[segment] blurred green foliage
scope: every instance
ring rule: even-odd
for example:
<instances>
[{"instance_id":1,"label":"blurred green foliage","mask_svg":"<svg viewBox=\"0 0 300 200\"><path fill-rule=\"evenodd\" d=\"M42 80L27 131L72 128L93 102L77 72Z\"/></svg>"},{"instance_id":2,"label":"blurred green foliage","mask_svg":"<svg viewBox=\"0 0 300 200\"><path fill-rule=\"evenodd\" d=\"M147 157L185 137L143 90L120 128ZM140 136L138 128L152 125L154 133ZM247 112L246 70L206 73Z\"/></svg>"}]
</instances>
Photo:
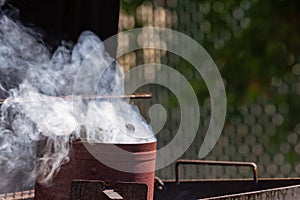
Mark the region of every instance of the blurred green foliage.
<instances>
[{"instance_id":1,"label":"blurred green foliage","mask_svg":"<svg viewBox=\"0 0 300 200\"><path fill-rule=\"evenodd\" d=\"M300 136L300 9L300 0L228 0L224 1L216 0L155 0L151 1L139 0L122 0L122 9L129 15L134 16L136 22L135 27L143 26L136 17L136 10L143 5L152 5L152 9L161 8L166 9L166 16L170 15L175 16L171 24L167 27L184 33L196 40L208 51L218 66L225 83L228 103L227 119L224 129L223 137L224 141L229 141L227 147L220 147L224 153L220 155L215 151L207 158L218 159L224 158L253 161L263 165L270 165L276 161L276 155L282 155L284 159L283 163L279 162L277 164L289 163L292 169L283 169L280 175L280 165L277 172L267 166L263 169L267 176L286 176L295 171L300 175L300 163L299 159L300 149L298 143ZM174 67L188 79L202 103L209 95L205 84L201 79L200 75L194 72L192 66L184 60L175 58L170 52L162 57L162 62ZM166 107L171 110L178 106L174 95L167 99ZM248 153L244 155L239 146L247 145ZM255 141L251 143L247 138L253 134ZM166 125L171 131L175 123ZM255 147L262 148L261 153L256 152ZM233 151L232 155L225 155L230 149ZM248 120L254 118L253 123Z\"/></svg>"},{"instance_id":2,"label":"blurred green foliage","mask_svg":"<svg viewBox=\"0 0 300 200\"><path fill-rule=\"evenodd\" d=\"M223 49L211 52L223 67L222 74L228 82L227 88L229 94L234 95L235 103L245 100L252 101L260 96L265 95L269 97L275 97L270 88L272 77L278 77L283 79L288 76L292 76L292 66L299 61L300 39L299 41L300 25L300 20L299 11L300 5L299 1L260 1L254 4L249 11L248 17L251 19L251 25L246 29L242 31L229 41ZM286 99L281 97L281 101Z\"/></svg>"}]
</instances>

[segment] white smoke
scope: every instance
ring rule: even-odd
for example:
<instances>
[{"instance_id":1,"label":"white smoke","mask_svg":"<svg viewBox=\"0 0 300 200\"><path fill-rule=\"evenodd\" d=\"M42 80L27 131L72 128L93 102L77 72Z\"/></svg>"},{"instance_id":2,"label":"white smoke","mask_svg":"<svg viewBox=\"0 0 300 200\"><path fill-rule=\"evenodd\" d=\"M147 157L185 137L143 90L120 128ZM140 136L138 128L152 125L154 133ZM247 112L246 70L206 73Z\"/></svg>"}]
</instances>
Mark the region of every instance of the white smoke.
<instances>
[{"instance_id":1,"label":"white smoke","mask_svg":"<svg viewBox=\"0 0 300 200\"><path fill-rule=\"evenodd\" d=\"M0 0L0 8L5 4L6 0Z\"/></svg>"},{"instance_id":2,"label":"white smoke","mask_svg":"<svg viewBox=\"0 0 300 200\"><path fill-rule=\"evenodd\" d=\"M22 183L20 187L32 185L37 177L39 182L46 184L51 183L62 164L68 161L69 142L71 138L80 138L92 142L117 143L142 143L156 141L151 129L145 122L136 108L122 99L86 100L80 95L119 95L124 94L123 71L105 51L100 39L94 33L86 31L82 33L73 49L61 45L52 55L42 42L40 35L4 15L0 15L0 96L6 98L1 107L0 130L0 189L5 190L10 187L16 188L16 182ZM76 88L75 97L69 98L64 98L60 96L74 95L74 82L80 82L80 89ZM91 51L100 46L102 48L97 48L96 57L86 59ZM86 76L78 76L78 70L84 70ZM0 0L0 8L3 1ZM43 148L37 148L39 144Z\"/></svg>"}]
</instances>

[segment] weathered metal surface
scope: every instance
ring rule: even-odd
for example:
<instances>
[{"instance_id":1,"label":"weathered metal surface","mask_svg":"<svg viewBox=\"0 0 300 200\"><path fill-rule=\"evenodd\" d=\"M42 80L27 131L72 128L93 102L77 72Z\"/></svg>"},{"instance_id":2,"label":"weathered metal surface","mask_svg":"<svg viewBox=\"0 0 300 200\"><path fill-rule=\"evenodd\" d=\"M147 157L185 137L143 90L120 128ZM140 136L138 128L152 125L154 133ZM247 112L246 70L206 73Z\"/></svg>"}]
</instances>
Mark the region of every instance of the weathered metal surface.
<instances>
[{"instance_id":1,"label":"weathered metal surface","mask_svg":"<svg viewBox=\"0 0 300 200\"><path fill-rule=\"evenodd\" d=\"M124 198L124 200L147 200L147 194L150 192L152 193L153 191L149 191L148 188L149 187L145 184L139 183L130 183L118 182L120 183L116 183L114 190L115 191L122 195Z\"/></svg>"},{"instance_id":2,"label":"weathered metal surface","mask_svg":"<svg viewBox=\"0 0 300 200\"><path fill-rule=\"evenodd\" d=\"M154 200L167 200L178 199L176 200L187 199L191 200L198 199L231 199L229 198L238 199L290 199L300 199L299 193L300 178L264 179L258 179L257 168L254 163L244 162L211 161L201 160L178 160L175 166L176 178L175 180L163 181L157 178L155 180L155 191ZM253 174L253 179L223 179L179 180L179 166L182 165L212 165L227 166L231 165L236 166L248 166L252 168Z\"/></svg>"},{"instance_id":3,"label":"weathered metal surface","mask_svg":"<svg viewBox=\"0 0 300 200\"><path fill-rule=\"evenodd\" d=\"M240 194L230 195L212 198L207 198L205 199L218 200L299 200L300 198L300 185L295 185L297 186L291 186L266 190L244 193Z\"/></svg>"},{"instance_id":4,"label":"weathered metal surface","mask_svg":"<svg viewBox=\"0 0 300 200\"><path fill-rule=\"evenodd\" d=\"M71 200L100 200L113 199L136 200L147 200L148 189L146 184L127 182L118 182L116 183L114 188L112 189L106 189L105 183L102 181L77 180L76 180L72 182L71 195Z\"/></svg>"},{"instance_id":5,"label":"weathered metal surface","mask_svg":"<svg viewBox=\"0 0 300 200\"><path fill-rule=\"evenodd\" d=\"M188 181L184 180L180 182L180 186L178 186L174 180L164 181L155 181L155 193L154 200L171 200L178 199L176 200L184 199L182 200L211 199L246 200L267 200L280 199L296 200L300 199L300 178L281 178L277 179L271 178L273 179L259 179L255 187L252 180L237 179L233 180L192 180ZM136 189L132 189L130 185L135 183L116 183L115 186L114 191L118 192L126 200L142 200L147 198L146 195L147 186L140 187L144 184L135 185ZM13 193L0 195L0 200L25 199L33 199L33 191L23 191L21 196L23 197L18 199L18 193ZM98 181L103 187L104 182ZM133 193L134 195L130 194L126 197L126 193ZM144 191L144 195L141 191Z\"/></svg>"},{"instance_id":6,"label":"weathered metal surface","mask_svg":"<svg viewBox=\"0 0 300 200\"><path fill-rule=\"evenodd\" d=\"M230 197L238 197L242 199L257 199L251 196L262 196L262 199L265 199L265 196L272 197L272 194L281 194L284 198L285 189L289 189L286 195L287 199L300 199L297 195L298 189L299 184L300 186L300 178L287 178L277 179L271 178L273 179L258 179L257 184L254 184L253 180L249 179L241 179L227 180L223 179L219 180L182 180L178 186L175 180L164 181L163 190L160 183L156 182L155 185L154 200L168 200L179 199L177 200L186 199L192 200L199 199L217 199L223 197L229 198ZM266 190L267 194L263 194Z\"/></svg>"},{"instance_id":7,"label":"weathered metal surface","mask_svg":"<svg viewBox=\"0 0 300 200\"><path fill-rule=\"evenodd\" d=\"M102 192L105 188L105 183L102 181L95 181L79 180L75 180L77 181L72 181L71 186L71 192L70 199L73 200L97 200L101 199L101 194Z\"/></svg>"},{"instance_id":8,"label":"weathered metal surface","mask_svg":"<svg viewBox=\"0 0 300 200\"><path fill-rule=\"evenodd\" d=\"M142 183L147 185L148 189L147 198L148 200L153 199L154 171L155 167L155 155L156 143L136 144L118 144L117 146L130 152L134 152L137 158L142 158L138 161L140 166L144 166L145 159L141 159L146 155L154 158L152 161L147 159L146 165L154 170L146 173L129 173L110 168L102 163L89 153L81 141L76 141L71 144L70 153L70 160L68 164L63 165L54 180L52 186L46 187L36 182L35 191L36 200L51 200L55 199L64 200L70 200L71 183L74 179L97 180L102 180L105 184L105 189L113 189L117 182L123 182ZM112 144L93 144L103 152ZM124 164L122 160L116 159L119 165L127 164L132 161L129 159L123 158ZM113 152L109 152L109 156L115 156ZM121 155L115 155L117 157Z\"/></svg>"},{"instance_id":9,"label":"weathered metal surface","mask_svg":"<svg viewBox=\"0 0 300 200\"><path fill-rule=\"evenodd\" d=\"M164 185L162 190L161 184L155 183L155 198L153 199L159 200L163 200L184 199L196 199L210 197L225 195L230 194L235 194L243 192L251 191L255 190L256 185L253 180L188 180L190 181L184 180L180 181L179 186L174 179L169 181L164 181Z\"/></svg>"},{"instance_id":10,"label":"weathered metal surface","mask_svg":"<svg viewBox=\"0 0 300 200\"><path fill-rule=\"evenodd\" d=\"M27 199L29 200L34 198L34 190L29 190L27 191L17 192L4 194L0 194L0 200L16 200Z\"/></svg>"},{"instance_id":11,"label":"weathered metal surface","mask_svg":"<svg viewBox=\"0 0 300 200\"><path fill-rule=\"evenodd\" d=\"M241 166L251 167L252 169L254 181L257 182L258 178L258 175L257 166L255 163L251 162L240 162L224 161L220 161L202 160L189 160L181 159L176 162L175 169L176 183L179 184L179 166L182 165L207 165L226 166L232 166L241 167Z\"/></svg>"}]
</instances>

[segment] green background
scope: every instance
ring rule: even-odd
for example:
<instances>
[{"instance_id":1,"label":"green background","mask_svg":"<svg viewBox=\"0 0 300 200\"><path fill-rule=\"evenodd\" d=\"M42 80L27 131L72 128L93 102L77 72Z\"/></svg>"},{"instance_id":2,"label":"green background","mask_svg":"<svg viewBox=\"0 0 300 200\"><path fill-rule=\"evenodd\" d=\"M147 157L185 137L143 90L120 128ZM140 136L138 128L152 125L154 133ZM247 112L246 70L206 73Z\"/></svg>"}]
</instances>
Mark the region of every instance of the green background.
<instances>
[{"instance_id":1,"label":"green background","mask_svg":"<svg viewBox=\"0 0 300 200\"><path fill-rule=\"evenodd\" d=\"M155 0L151 1L135 0L122 0L120 16L119 31L146 26L155 26L177 30L191 37L200 43L209 53L218 66L225 83L228 104L226 121L221 137L212 152L203 159L216 160L243 161L251 161L257 163L260 177L295 177L300 175L300 146L299 142L300 130L299 116L300 106L300 15L300 1L294 0L241 0L214 1L198 0ZM140 64L151 62L159 62L173 67L185 76L189 81L197 95L199 101L201 116L200 128L196 139L189 149L181 158L196 159L210 118L210 98L206 86L201 77L188 62L170 53L157 50L153 51L134 51L118 60L124 66L125 71ZM152 100L136 101L146 119L149 120L148 111L151 105L158 103L164 106L167 111L168 119L163 129L158 135L158 147L162 147L170 141L176 133L180 119L179 105L175 96L166 88L156 85L148 85L139 89L139 92L152 92L153 96ZM251 177L251 170L246 168L226 167L196 167L190 166L182 171L182 178L228 178ZM156 175L164 179L174 178L174 164L156 172ZM118 46L122 46L124 41L120 38Z\"/></svg>"}]
</instances>

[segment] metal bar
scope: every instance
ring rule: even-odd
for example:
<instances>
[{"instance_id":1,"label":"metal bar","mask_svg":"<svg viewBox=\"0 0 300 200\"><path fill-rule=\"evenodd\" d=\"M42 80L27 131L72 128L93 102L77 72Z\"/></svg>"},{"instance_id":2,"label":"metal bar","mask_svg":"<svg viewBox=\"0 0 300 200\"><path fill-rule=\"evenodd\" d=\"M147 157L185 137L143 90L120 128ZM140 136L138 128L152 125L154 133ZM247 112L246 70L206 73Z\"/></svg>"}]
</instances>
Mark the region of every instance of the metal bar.
<instances>
[{"instance_id":1,"label":"metal bar","mask_svg":"<svg viewBox=\"0 0 300 200\"><path fill-rule=\"evenodd\" d=\"M113 190L104 190L103 193L105 195L106 199L113 200L123 200L123 197L118 193Z\"/></svg>"},{"instance_id":2,"label":"metal bar","mask_svg":"<svg viewBox=\"0 0 300 200\"><path fill-rule=\"evenodd\" d=\"M34 190L27 190L29 191L16 192L12 193L0 194L0 200L11 200L32 199L34 198Z\"/></svg>"},{"instance_id":3,"label":"metal bar","mask_svg":"<svg viewBox=\"0 0 300 200\"><path fill-rule=\"evenodd\" d=\"M257 166L255 163L251 162L242 162L224 161L219 161L201 160L186 160L182 159L177 161L175 166L176 184L178 185L180 184L179 175L180 169L179 171L179 166L182 165L206 165L225 166L234 166L241 167L239 166L251 167L252 169L254 182L257 183L258 181L258 175Z\"/></svg>"},{"instance_id":4,"label":"metal bar","mask_svg":"<svg viewBox=\"0 0 300 200\"><path fill-rule=\"evenodd\" d=\"M35 100L29 99L20 98L8 99L0 99L0 105L4 103L6 101L14 103L28 102L43 101L55 100L59 99L68 100L76 100L77 98L86 100L90 100L113 99L145 99L153 97L151 93L146 93L144 94L137 94L123 95L113 96L115 95L97 96L79 96L74 95L64 96L49 96L40 98Z\"/></svg>"},{"instance_id":5,"label":"metal bar","mask_svg":"<svg viewBox=\"0 0 300 200\"><path fill-rule=\"evenodd\" d=\"M233 200L231 199L238 200L243 200L248 199L246 200L255 199L274 200L283 200L287 199L290 200L299 200L300 198L300 185L293 185L291 186L281 187L255 191L246 192L235 194L221 196L209 198L201 198L204 200L210 199L211 200Z\"/></svg>"},{"instance_id":6,"label":"metal bar","mask_svg":"<svg viewBox=\"0 0 300 200\"><path fill-rule=\"evenodd\" d=\"M164 190L165 186L164 187L164 183L159 177L155 177L154 180L156 184L157 182L158 186L157 188L162 191Z\"/></svg>"}]
</instances>

